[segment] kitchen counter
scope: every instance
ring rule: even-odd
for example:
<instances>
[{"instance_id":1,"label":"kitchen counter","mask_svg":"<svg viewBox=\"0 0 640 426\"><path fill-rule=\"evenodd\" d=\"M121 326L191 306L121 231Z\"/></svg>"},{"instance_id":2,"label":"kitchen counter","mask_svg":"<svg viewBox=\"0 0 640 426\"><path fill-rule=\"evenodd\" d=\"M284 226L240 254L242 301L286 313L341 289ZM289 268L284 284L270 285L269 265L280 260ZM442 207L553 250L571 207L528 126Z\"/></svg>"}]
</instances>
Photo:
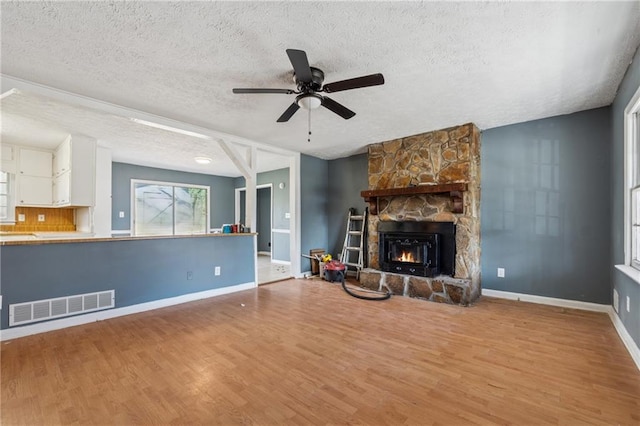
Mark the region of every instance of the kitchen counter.
<instances>
[{"instance_id":1,"label":"kitchen counter","mask_svg":"<svg viewBox=\"0 0 640 426\"><path fill-rule=\"evenodd\" d=\"M78 232L46 232L22 233L0 232L0 246L27 245L54 244L68 243L91 242L122 241L131 241L155 239L199 238L222 237L253 236L258 233L238 233L226 234L220 233L206 234L181 235L122 237L92 237L93 234Z\"/></svg>"}]
</instances>

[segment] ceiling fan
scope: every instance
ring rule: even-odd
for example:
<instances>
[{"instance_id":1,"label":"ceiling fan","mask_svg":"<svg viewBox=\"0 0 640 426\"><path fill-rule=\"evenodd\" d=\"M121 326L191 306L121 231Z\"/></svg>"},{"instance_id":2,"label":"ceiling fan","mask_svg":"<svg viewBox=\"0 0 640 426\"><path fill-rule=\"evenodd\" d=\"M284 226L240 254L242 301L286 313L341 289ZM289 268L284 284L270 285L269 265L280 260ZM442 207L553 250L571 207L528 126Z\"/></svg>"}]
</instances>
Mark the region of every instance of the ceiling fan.
<instances>
[{"instance_id":1,"label":"ceiling fan","mask_svg":"<svg viewBox=\"0 0 640 426\"><path fill-rule=\"evenodd\" d=\"M277 122L287 122L300 107L311 110L317 108L321 105L345 119L351 119L355 113L339 103L326 96L321 96L320 92L330 93L384 84L384 77L380 73L324 84L324 71L310 66L305 51L288 48L286 51L294 70L294 81L298 90L286 89L256 88L234 88L232 93L241 94L297 94L296 99L278 119Z\"/></svg>"}]
</instances>

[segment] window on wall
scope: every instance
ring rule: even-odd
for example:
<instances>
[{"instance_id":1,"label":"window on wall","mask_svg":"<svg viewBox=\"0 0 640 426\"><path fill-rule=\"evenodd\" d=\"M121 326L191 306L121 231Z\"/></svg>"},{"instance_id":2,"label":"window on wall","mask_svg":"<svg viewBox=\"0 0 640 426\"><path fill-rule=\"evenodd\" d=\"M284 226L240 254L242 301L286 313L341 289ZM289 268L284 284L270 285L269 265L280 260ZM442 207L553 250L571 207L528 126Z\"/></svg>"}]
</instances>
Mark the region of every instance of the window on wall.
<instances>
[{"instance_id":1,"label":"window on wall","mask_svg":"<svg viewBox=\"0 0 640 426\"><path fill-rule=\"evenodd\" d=\"M0 172L0 223L15 223L15 209L12 191L12 175L6 172Z\"/></svg>"},{"instance_id":2,"label":"window on wall","mask_svg":"<svg viewBox=\"0 0 640 426\"><path fill-rule=\"evenodd\" d=\"M535 231L537 235L543 235L548 236L557 237L561 234L560 211L560 171L560 144L559 140L535 140L533 146L533 162L534 168L533 183L536 188L535 199Z\"/></svg>"},{"instance_id":3,"label":"window on wall","mask_svg":"<svg viewBox=\"0 0 640 426\"><path fill-rule=\"evenodd\" d=\"M147 181L132 180L133 214L133 235L139 236L200 234L207 233L209 226L209 187L203 186Z\"/></svg>"},{"instance_id":4,"label":"window on wall","mask_svg":"<svg viewBox=\"0 0 640 426\"><path fill-rule=\"evenodd\" d=\"M625 236L626 240L625 255L625 263L639 271L640 271L640 86L631 100L625 111L625 218Z\"/></svg>"}]
</instances>

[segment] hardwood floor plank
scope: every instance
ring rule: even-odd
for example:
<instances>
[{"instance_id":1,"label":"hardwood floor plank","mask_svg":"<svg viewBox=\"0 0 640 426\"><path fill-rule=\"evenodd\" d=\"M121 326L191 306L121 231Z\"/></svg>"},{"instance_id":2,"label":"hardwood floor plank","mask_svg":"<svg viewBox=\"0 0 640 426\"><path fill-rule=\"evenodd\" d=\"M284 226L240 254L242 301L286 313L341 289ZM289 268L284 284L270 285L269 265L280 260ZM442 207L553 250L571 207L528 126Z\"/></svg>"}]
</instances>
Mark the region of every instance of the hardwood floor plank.
<instances>
[{"instance_id":1,"label":"hardwood floor plank","mask_svg":"<svg viewBox=\"0 0 640 426\"><path fill-rule=\"evenodd\" d=\"M259 424L438 425L535 424L640 424L640 374L605 314L487 298L467 308L396 297L384 302L368 302L349 297L338 285L318 280L290 280L252 290L4 342L0 351L1 383L0 420L3 425L96 424Z\"/></svg>"}]
</instances>

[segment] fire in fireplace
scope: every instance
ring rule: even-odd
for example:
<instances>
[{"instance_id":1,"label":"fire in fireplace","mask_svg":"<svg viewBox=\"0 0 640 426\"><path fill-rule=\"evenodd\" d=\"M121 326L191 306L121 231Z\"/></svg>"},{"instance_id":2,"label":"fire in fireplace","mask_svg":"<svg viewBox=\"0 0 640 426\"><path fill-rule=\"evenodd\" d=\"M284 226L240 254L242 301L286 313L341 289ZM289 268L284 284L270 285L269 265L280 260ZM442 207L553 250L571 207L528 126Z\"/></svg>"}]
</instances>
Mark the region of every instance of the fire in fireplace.
<instances>
[{"instance_id":1,"label":"fire in fireplace","mask_svg":"<svg viewBox=\"0 0 640 426\"><path fill-rule=\"evenodd\" d=\"M440 275L454 275L455 257L455 225L450 222L412 222L382 221L378 223L379 243L379 263L382 270L387 271L429 277Z\"/></svg>"},{"instance_id":2,"label":"fire in fireplace","mask_svg":"<svg viewBox=\"0 0 640 426\"><path fill-rule=\"evenodd\" d=\"M394 256L392 257L393 261L396 261L412 263L421 263L420 255L419 251L413 250L408 251L402 250L402 253L398 256ZM414 256L414 252L416 252L415 257Z\"/></svg>"}]
</instances>

